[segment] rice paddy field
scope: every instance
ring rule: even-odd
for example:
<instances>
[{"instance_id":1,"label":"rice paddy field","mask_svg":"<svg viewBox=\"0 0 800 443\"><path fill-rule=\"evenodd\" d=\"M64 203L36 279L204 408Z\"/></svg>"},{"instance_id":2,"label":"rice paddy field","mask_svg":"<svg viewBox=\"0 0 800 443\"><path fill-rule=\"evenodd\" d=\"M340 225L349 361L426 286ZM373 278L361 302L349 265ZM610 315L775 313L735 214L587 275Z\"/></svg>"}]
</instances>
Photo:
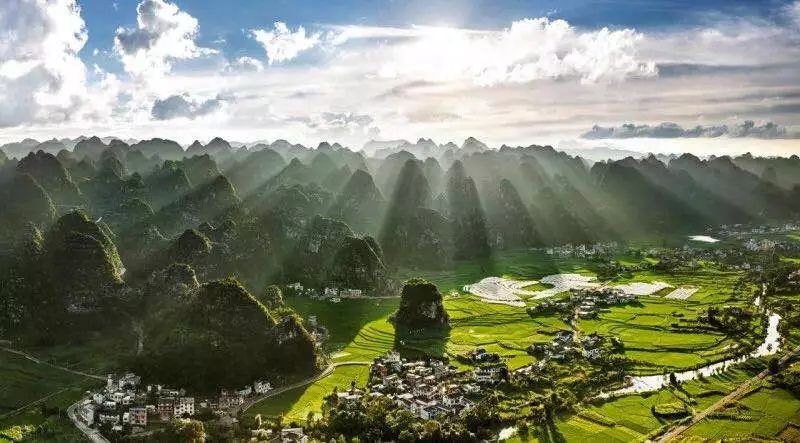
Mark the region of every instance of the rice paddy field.
<instances>
[{"instance_id":1,"label":"rice paddy field","mask_svg":"<svg viewBox=\"0 0 800 443\"><path fill-rule=\"evenodd\" d=\"M352 380L364 385L368 374L368 362L394 347L405 353L437 356L462 354L479 346L500 354L512 370L536 361L524 351L530 343L550 341L557 331L569 328L568 324L556 315L531 318L523 308L483 302L477 297L460 291L463 286L491 275L523 280L537 280L544 276L559 273L593 274L591 261L558 258L539 252L525 251L505 254L490 261L460 263L451 270L440 272L403 271L400 278L422 277L434 282L445 296L444 303L451 318L451 328L447 334L396 336L393 325L388 318L398 305L399 299L363 300L344 300L340 303L293 298L286 299L302 316L316 315L318 322L329 328L330 338L325 347L333 363L354 363L337 367L332 374L312 384L263 401L249 410L248 414L282 415L288 421L303 422L310 412L319 413L323 399L335 387L349 387ZM609 308L596 319L581 319L578 324L582 333L596 332L621 338L625 345L626 356L637 361L634 371L641 374L662 373L689 368L725 358L738 345L720 334L687 332L674 329L674 325L693 321L710 306L750 304L756 288L735 285L740 275L706 266L692 273L663 274L646 271L636 273L618 283L662 281L675 287L694 286L700 289L688 299L664 299L672 288L641 298L639 304ZM684 391L664 390L651 394L627 396L586 408L578 414L560 419L552 437L558 440L560 434L569 441L597 441L596 436L601 435L603 441L642 441L669 422L652 415L651 408L656 405L691 399L693 409L712 404L748 377L749 370L739 369L701 381L686 382ZM540 302L528 299L529 304Z\"/></svg>"},{"instance_id":2,"label":"rice paddy field","mask_svg":"<svg viewBox=\"0 0 800 443\"><path fill-rule=\"evenodd\" d=\"M716 402L762 369L765 364L759 361L744 364L736 368L703 380L696 380L682 384L680 389L671 388L648 394L630 395L587 406L573 414L558 419L555 427L547 430L547 438L529 438L525 441L628 442L643 442L657 434L665 427L680 419L682 415L666 418L655 415L652 409L670 407L691 411L704 409ZM705 432L704 421L693 427L685 437L702 441L709 438L716 442L721 439L747 436L748 429L755 429L761 425L752 421L743 422L728 418L731 430L712 435ZM782 410L781 417L787 417L790 411L798 412L796 408L800 400L781 396L771 406ZM765 417L763 430L772 432L778 425ZM769 394L770 390L759 390L747 397L761 398L760 391ZM524 441L518 436L513 436L508 442ZM773 436L781 431L788 421L783 421L780 427ZM731 432L738 426L739 433ZM708 429L717 429L712 425Z\"/></svg>"},{"instance_id":3,"label":"rice paddy field","mask_svg":"<svg viewBox=\"0 0 800 443\"><path fill-rule=\"evenodd\" d=\"M687 431L687 436L702 439L709 439L713 440L757 438L766 440L779 439L786 441L797 441L798 434L796 424L800 418L800 400L792 392L767 384L751 392L724 410L698 423ZM795 437L787 438L792 432Z\"/></svg>"}]
</instances>

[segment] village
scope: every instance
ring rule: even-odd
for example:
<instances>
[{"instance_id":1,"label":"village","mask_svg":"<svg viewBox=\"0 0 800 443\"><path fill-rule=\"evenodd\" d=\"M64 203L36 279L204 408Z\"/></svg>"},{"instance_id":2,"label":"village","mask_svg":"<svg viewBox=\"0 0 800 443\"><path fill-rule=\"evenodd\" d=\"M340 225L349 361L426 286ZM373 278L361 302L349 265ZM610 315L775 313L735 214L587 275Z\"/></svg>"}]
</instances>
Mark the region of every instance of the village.
<instances>
[{"instance_id":1,"label":"village","mask_svg":"<svg viewBox=\"0 0 800 443\"><path fill-rule=\"evenodd\" d=\"M175 418L206 417L223 417L229 415L243 405L247 400L270 392L273 388L269 382L260 380L236 390L222 390L217 397L200 399L181 389L174 389L159 385L142 385L140 376L133 373L127 373L115 379L110 374L103 389L95 392L87 391L87 396L78 406L76 415L85 425L99 429L104 433L129 434L139 434L162 426Z\"/></svg>"},{"instance_id":2,"label":"village","mask_svg":"<svg viewBox=\"0 0 800 443\"><path fill-rule=\"evenodd\" d=\"M422 418L428 420L444 416L452 417L471 407L486 389L496 385L508 377L508 368L500 359L498 355L488 353L481 347L461 357L477 365L470 371L462 371L442 360L433 358L426 360L409 361L393 350L375 359L370 368L369 381L364 391L353 387L348 391L334 393L334 399L338 404L357 403L365 396L376 397L387 397L398 407L405 409Z\"/></svg>"},{"instance_id":3,"label":"village","mask_svg":"<svg viewBox=\"0 0 800 443\"><path fill-rule=\"evenodd\" d=\"M618 288L605 286L598 288L574 290L569 297L557 299L548 299L536 305L527 308L528 314L532 316L557 312L563 314L568 319L574 315L576 315L581 318L596 318L603 308L610 306L636 302L638 298L637 294L622 290Z\"/></svg>"},{"instance_id":4,"label":"village","mask_svg":"<svg viewBox=\"0 0 800 443\"><path fill-rule=\"evenodd\" d=\"M332 303L338 303L342 301L342 299L358 299L366 297L361 289L341 289L334 287L325 287L321 292L314 288L308 288L299 282L293 282L286 286L288 296L289 295L304 296L316 300L326 300Z\"/></svg>"}]
</instances>

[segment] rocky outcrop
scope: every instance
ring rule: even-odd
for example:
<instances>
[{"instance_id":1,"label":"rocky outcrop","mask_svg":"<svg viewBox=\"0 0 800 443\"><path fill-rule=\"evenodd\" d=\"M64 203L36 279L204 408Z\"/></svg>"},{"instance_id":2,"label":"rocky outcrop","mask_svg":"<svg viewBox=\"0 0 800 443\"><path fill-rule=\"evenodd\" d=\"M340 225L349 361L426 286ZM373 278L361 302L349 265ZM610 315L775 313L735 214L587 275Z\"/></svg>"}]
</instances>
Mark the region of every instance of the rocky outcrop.
<instances>
[{"instance_id":1,"label":"rocky outcrop","mask_svg":"<svg viewBox=\"0 0 800 443\"><path fill-rule=\"evenodd\" d=\"M412 279L405 282L402 289L400 305L394 316L395 323L399 326L411 329L437 327L447 327L449 323L449 316L444 307L441 294L434 284L422 279Z\"/></svg>"}]
</instances>

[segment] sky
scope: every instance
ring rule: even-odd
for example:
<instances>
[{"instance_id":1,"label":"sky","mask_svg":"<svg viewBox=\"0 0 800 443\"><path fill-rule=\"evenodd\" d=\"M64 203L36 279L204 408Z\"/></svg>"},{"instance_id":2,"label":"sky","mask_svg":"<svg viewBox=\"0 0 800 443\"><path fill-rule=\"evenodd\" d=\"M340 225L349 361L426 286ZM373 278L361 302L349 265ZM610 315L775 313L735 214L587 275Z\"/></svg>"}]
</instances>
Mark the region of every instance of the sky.
<instances>
[{"instance_id":1,"label":"sky","mask_svg":"<svg viewBox=\"0 0 800 443\"><path fill-rule=\"evenodd\" d=\"M369 0L232 0L224 1L178 0L3 0L0 4L0 142L94 135L141 139L155 137L171 138L185 144L218 136L240 142L282 139L313 145L325 140L359 148L369 139L384 140L430 138L442 143L476 137L492 146L543 144L572 149L600 147L662 153L800 155L800 1L653 1Z\"/></svg>"}]
</instances>

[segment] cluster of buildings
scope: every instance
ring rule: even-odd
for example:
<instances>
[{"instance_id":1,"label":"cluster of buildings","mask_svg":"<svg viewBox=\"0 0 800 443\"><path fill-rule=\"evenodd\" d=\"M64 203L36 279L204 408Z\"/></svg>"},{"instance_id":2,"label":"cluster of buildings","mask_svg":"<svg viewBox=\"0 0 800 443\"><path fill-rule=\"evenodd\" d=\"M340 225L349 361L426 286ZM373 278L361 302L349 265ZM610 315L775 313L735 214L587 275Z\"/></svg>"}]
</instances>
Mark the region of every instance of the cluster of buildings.
<instances>
[{"instance_id":1,"label":"cluster of buildings","mask_svg":"<svg viewBox=\"0 0 800 443\"><path fill-rule=\"evenodd\" d=\"M740 224L734 224L730 225L724 224L720 226L719 233L726 236L731 236L738 237L750 235L779 234L800 231L800 225L793 223L784 223L786 224L772 226L762 225L755 226Z\"/></svg>"},{"instance_id":2,"label":"cluster of buildings","mask_svg":"<svg viewBox=\"0 0 800 443\"><path fill-rule=\"evenodd\" d=\"M302 296L306 296L312 299L319 300L327 300L333 303L337 303L344 299L360 298L364 297L363 291L359 289L341 289L334 287L325 287L321 293L319 290L312 288L307 288L299 282L295 282L287 285L287 289L293 291L295 295Z\"/></svg>"},{"instance_id":3,"label":"cluster of buildings","mask_svg":"<svg viewBox=\"0 0 800 443\"><path fill-rule=\"evenodd\" d=\"M620 246L617 242L612 241L610 242L604 242L587 245L583 244L577 245L570 244L554 247L545 248L545 254L564 258L572 257L579 258L591 258L595 257L606 256L618 251Z\"/></svg>"},{"instance_id":4,"label":"cluster of buildings","mask_svg":"<svg viewBox=\"0 0 800 443\"><path fill-rule=\"evenodd\" d=\"M471 374L467 372L459 372L453 367L440 360L432 359L425 361L408 361L395 352L390 352L386 355L375 359L371 367L368 388L370 396L387 396L398 406L410 411L424 419L432 419L438 416L453 416L472 406L469 396L480 393L483 383L496 383L500 376L489 375L495 370L485 370L478 368ZM365 394L355 388L339 394L339 401L357 401Z\"/></svg>"},{"instance_id":5,"label":"cluster of buildings","mask_svg":"<svg viewBox=\"0 0 800 443\"><path fill-rule=\"evenodd\" d=\"M599 288L575 290L568 298L554 299L546 300L539 304L528 308L529 314L534 315L551 312L574 313L581 318L596 318L602 308L614 305L631 303L637 301L637 295L621 291L612 287L599 287Z\"/></svg>"},{"instance_id":6,"label":"cluster of buildings","mask_svg":"<svg viewBox=\"0 0 800 443\"><path fill-rule=\"evenodd\" d=\"M529 354L536 356L541 359L540 364L547 360L564 361L580 352L574 341L574 335L573 331L566 330L562 330L557 332L551 343L536 343L529 346L527 350Z\"/></svg>"},{"instance_id":7,"label":"cluster of buildings","mask_svg":"<svg viewBox=\"0 0 800 443\"><path fill-rule=\"evenodd\" d=\"M268 381L258 381L239 390L222 390L218 398L197 400L183 389L173 389L158 385L141 386L141 378L133 373L127 373L116 379L109 375L105 387L98 392L88 392L88 397L82 402L77 410L77 417L90 426L109 425L114 432L122 432L129 429L133 432L141 432L153 421L164 422L174 418L191 417L201 410L207 410L220 416L230 409L242 405L248 396L268 393L273 388Z\"/></svg>"},{"instance_id":8,"label":"cluster of buildings","mask_svg":"<svg viewBox=\"0 0 800 443\"><path fill-rule=\"evenodd\" d=\"M758 240L754 238L750 238L743 243L744 248L752 252L760 252L767 251L775 249L779 242L767 239L762 239Z\"/></svg>"},{"instance_id":9,"label":"cluster of buildings","mask_svg":"<svg viewBox=\"0 0 800 443\"><path fill-rule=\"evenodd\" d=\"M539 343L530 345L528 349L528 353L541 358L540 366L547 360L565 361L577 356L581 355L590 361L596 361L610 353L610 349L621 349L622 345L618 338L612 337L609 344L606 338L598 334L594 333L582 337L577 341L574 331L562 330L557 332L551 343Z\"/></svg>"}]
</instances>

